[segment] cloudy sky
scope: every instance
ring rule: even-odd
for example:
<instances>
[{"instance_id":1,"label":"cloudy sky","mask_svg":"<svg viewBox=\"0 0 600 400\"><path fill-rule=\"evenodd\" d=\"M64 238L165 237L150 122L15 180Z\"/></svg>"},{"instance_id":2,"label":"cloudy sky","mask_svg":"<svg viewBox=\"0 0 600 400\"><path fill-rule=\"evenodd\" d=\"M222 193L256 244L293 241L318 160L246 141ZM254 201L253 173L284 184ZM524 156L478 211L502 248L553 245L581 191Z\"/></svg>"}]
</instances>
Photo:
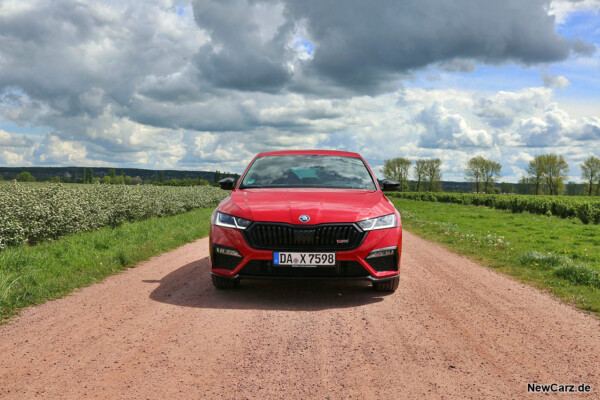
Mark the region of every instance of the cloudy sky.
<instances>
[{"instance_id":1,"label":"cloudy sky","mask_svg":"<svg viewBox=\"0 0 600 400\"><path fill-rule=\"evenodd\" d=\"M548 152L563 153L571 166L572 179L579 180L581 161L591 155L600 156L600 9L600 0L403 0L327 0L313 1L291 0L150 0L87 1L67 0L0 0L0 166L102 166L240 171L257 152L279 149L316 148L359 151L376 170L385 159L401 156L411 159L441 157L444 180L462 180L465 161L478 154L503 163L503 181L517 181L533 155Z\"/></svg>"}]
</instances>

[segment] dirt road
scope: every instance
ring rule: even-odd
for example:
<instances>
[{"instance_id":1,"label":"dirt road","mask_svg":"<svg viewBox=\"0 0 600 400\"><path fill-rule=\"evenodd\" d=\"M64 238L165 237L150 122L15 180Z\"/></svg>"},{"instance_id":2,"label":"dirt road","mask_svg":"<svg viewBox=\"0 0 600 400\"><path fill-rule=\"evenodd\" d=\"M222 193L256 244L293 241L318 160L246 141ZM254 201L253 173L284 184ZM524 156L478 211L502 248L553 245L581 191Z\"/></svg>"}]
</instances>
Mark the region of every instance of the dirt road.
<instances>
[{"instance_id":1,"label":"dirt road","mask_svg":"<svg viewBox=\"0 0 600 400\"><path fill-rule=\"evenodd\" d=\"M595 318L575 310L530 287L518 283L411 234L405 232L401 285L397 293L385 295L372 291L366 282L244 281L239 291L216 291L210 282L206 238L179 248L68 297L25 310L20 317L0 329L0 398L124 398L164 399L171 398L311 398L352 399L481 398L527 398L527 382L592 385L591 397L600 398L600 324Z\"/></svg>"}]
</instances>

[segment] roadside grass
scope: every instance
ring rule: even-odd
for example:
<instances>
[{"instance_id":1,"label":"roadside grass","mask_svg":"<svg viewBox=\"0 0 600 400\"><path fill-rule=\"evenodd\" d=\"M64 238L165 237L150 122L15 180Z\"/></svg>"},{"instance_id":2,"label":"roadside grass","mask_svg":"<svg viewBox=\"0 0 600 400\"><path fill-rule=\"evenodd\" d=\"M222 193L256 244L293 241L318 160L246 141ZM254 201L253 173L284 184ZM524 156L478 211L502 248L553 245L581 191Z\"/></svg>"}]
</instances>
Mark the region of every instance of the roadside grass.
<instances>
[{"instance_id":1,"label":"roadside grass","mask_svg":"<svg viewBox=\"0 0 600 400\"><path fill-rule=\"evenodd\" d=\"M428 202L391 198L401 214L404 228L420 236L443 244L452 250L512 276L521 281L549 291L566 302L600 316L600 225L585 225L578 219L563 219L558 217L519 213L479 206Z\"/></svg>"},{"instance_id":2,"label":"roadside grass","mask_svg":"<svg viewBox=\"0 0 600 400\"><path fill-rule=\"evenodd\" d=\"M17 314L22 308L65 296L77 288L83 287L99 281L107 276L123 270L151 257L173 249L183 244L208 235L210 222L210 216L214 208L198 209L174 216L155 218L134 222L127 222L115 228L108 228L76 234L52 242L48 242L33 246L24 246L6 249L0 253L0 323Z\"/></svg>"}]
</instances>

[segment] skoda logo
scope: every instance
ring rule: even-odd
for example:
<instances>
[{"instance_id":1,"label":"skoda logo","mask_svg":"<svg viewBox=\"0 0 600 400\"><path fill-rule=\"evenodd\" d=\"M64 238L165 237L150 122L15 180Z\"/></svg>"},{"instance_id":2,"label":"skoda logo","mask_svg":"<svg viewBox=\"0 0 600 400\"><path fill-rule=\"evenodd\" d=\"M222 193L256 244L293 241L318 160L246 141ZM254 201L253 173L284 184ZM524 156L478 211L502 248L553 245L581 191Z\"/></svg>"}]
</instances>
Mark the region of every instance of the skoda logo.
<instances>
[{"instance_id":1,"label":"skoda logo","mask_svg":"<svg viewBox=\"0 0 600 400\"><path fill-rule=\"evenodd\" d=\"M300 222L305 223L307 223L310 219L311 218L307 215L304 214L299 217Z\"/></svg>"}]
</instances>

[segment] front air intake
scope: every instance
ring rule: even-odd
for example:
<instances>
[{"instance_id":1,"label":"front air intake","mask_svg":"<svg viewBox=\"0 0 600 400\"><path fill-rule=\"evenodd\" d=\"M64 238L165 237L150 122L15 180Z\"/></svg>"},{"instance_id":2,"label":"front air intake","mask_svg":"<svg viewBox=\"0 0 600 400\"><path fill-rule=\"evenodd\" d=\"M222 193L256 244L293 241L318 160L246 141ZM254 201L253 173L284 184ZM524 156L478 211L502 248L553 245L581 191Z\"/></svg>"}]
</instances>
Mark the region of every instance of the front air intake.
<instances>
[{"instance_id":1,"label":"front air intake","mask_svg":"<svg viewBox=\"0 0 600 400\"><path fill-rule=\"evenodd\" d=\"M340 224L298 225L275 223L255 222L247 229L243 233L250 246L257 249L272 250L295 250L330 251L351 250L359 246L366 234L353 223Z\"/></svg>"}]
</instances>

